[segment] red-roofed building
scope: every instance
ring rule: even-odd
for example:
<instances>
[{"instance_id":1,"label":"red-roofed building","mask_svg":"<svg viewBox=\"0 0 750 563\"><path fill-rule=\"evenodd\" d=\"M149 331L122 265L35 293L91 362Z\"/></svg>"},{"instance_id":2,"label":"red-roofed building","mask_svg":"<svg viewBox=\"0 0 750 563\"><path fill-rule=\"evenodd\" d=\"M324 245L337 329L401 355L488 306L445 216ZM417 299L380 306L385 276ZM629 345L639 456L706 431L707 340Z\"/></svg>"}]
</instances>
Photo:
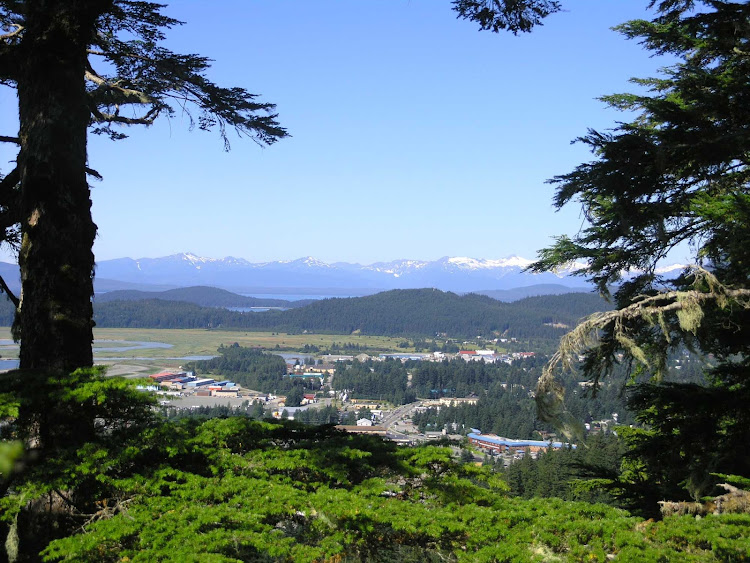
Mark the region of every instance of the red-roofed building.
<instances>
[{"instance_id":1,"label":"red-roofed building","mask_svg":"<svg viewBox=\"0 0 750 563\"><path fill-rule=\"evenodd\" d=\"M166 371L155 374L148 376L155 382L159 382L166 381L171 379L175 379L185 374L182 372L172 372Z\"/></svg>"}]
</instances>

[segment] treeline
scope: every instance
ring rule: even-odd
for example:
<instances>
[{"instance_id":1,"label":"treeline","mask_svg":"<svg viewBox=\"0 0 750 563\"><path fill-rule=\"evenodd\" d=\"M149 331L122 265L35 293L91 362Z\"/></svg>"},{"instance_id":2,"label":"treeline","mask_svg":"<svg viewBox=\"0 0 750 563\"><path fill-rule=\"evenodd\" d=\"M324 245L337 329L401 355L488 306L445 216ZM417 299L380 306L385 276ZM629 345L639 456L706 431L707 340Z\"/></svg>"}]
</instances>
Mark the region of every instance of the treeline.
<instances>
[{"instance_id":1,"label":"treeline","mask_svg":"<svg viewBox=\"0 0 750 563\"><path fill-rule=\"evenodd\" d=\"M511 364L487 364L457 360L439 363L415 362L412 371L412 385L418 396L428 398L477 396L477 404L463 404L433 408L414 414L413 420L422 432L428 430L439 431L445 428L457 433L466 433L471 428L479 428L485 433L493 433L511 438L524 439L538 438L541 431L553 431L553 427L538 420L533 392L548 358L541 355L516 361ZM626 396L620 383L610 382L595 391L583 385L575 375L570 374L560 379L565 391L565 406L569 413L582 424L612 419L613 413L617 414L619 424L629 424L634 422L632 413L626 409ZM692 373L692 369L675 373L680 377Z\"/></svg>"},{"instance_id":2,"label":"treeline","mask_svg":"<svg viewBox=\"0 0 750 563\"><path fill-rule=\"evenodd\" d=\"M467 434L471 428L481 429L485 433L492 433L515 439L541 439L540 431L553 431L552 427L539 421L536 416L536 405L527 388L518 385L510 389L505 389L500 386L493 387L473 405L464 403L454 406L433 407L421 412L413 413L412 420L421 432L432 431L441 431L445 428L451 433Z\"/></svg>"},{"instance_id":3,"label":"treeline","mask_svg":"<svg viewBox=\"0 0 750 563\"><path fill-rule=\"evenodd\" d=\"M424 398L437 398L445 396L456 397L466 397L471 394L482 395L489 389L497 384L515 384L529 385L533 376L529 371L544 364L545 356L535 357L524 360L516 360L511 364L503 363L488 363L477 361L466 362L462 359L448 360L441 362L413 362L408 364L412 374L411 384L418 396ZM538 374L538 369L533 372Z\"/></svg>"},{"instance_id":4,"label":"treeline","mask_svg":"<svg viewBox=\"0 0 750 563\"><path fill-rule=\"evenodd\" d=\"M206 307L276 307L293 308L309 304L312 300L291 301L280 299L269 299L244 296L219 288L204 286L192 286L194 287L179 288L163 291L117 290L96 295L96 303L102 303L116 301L136 301L156 299L167 301L179 301L191 303Z\"/></svg>"},{"instance_id":5,"label":"treeline","mask_svg":"<svg viewBox=\"0 0 750 563\"><path fill-rule=\"evenodd\" d=\"M465 433L471 427L513 438L527 438L538 437L538 431L552 431L553 427L539 422L533 395L537 381L547 360L545 356L538 356L506 363L486 364L482 362L466 362L460 359L440 362L406 361L394 360L338 363L332 381L332 388L340 391L346 390L351 398L390 402L397 405L414 401L418 398L464 397L477 396L477 403L431 408L414 415L414 421L421 430L441 430L446 427L454 432ZM571 375L562 380L566 393L566 409L581 423L610 419L617 412L619 423L633 423L632 416L626 409L624 392L618 383L610 383L595 392L581 385L575 376Z\"/></svg>"},{"instance_id":6,"label":"treeline","mask_svg":"<svg viewBox=\"0 0 750 563\"><path fill-rule=\"evenodd\" d=\"M532 297L511 303L503 303L487 297L473 294L463 296L431 289L395 290L358 298L337 298L321 300L293 310L244 313L214 308L206 308L190 303L158 300L97 302L95 306L95 319L99 327L150 328L217 328L274 331L293 333L310 332L348 334L359 331L364 334L396 336L433 336L438 332L460 337L503 336L510 338L556 340L582 317L608 307L606 302L594 294L570 294L563 296Z\"/></svg>"},{"instance_id":7,"label":"treeline","mask_svg":"<svg viewBox=\"0 0 750 563\"><path fill-rule=\"evenodd\" d=\"M189 408L161 407L161 414L168 420L178 420L190 418L208 419L217 418L224 418L238 416L246 417L254 419L263 419L265 416L265 411L263 405L260 401L244 401L240 406L222 405L200 406Z\"/></svg>"},{"instance_id":8,"label":"treeline","mask_svg":"<svg viewBox=\"0 0 750 563\"><path fill-rule=\"evenodd\" d=\"M411 374L411 386L420 398L438 398L447 396L464 397L474 394L478 397L478 403L431 408L414 415L413 419L420 431L449 429L458 433L464 433L473 428L511 438L528 439L536 437L539 431L553 431L552 427L537 420L536 403L532 395L548 358L540 354L531 358L515 361L510 364L487 364L456 360L442 363L414 362L406 364ZM636 423L633 412L626 407L630 388L624 383L630 381L626 366L614 366L613 377L595 390L574 373L560 375L559 380L565 392L565 408L571 416L582 424L606 420L614 421L615 413L617 425L627 425ZM703 373L706 364L699 358L684 351L670 358L670 369L665 376L666 382L705 384ZM649 375L641 375L636 381L647 380Z\"/></svg>"},{"instance_id":9,"label":"treeline","mask_svg":"<svg viewBox=\"0 0 750 563\"><path fill-rule=\"evenodd\" d=\"M235 343L230 346L222 346L217 349L218 356L209 360L191 362L186 365L186 369L192 370L201 375L212 375L224 379L230 379L242 387L268 393L287 394L299 387L304 387L306 382L286 375L286 363L282 357L265 353L261 349L242 347Z\"/></svg>"},{"instance_id":10,"label":"treeline","mask_svg":"<svg viewBox=\"0 0 750 563\"><path fill-rule=\"evenodd\" d=\"M413 389L408 389L408 374L403 364L397 360L389 359L382 362L369 361L363 362L339 363L333 376L332 387L338 390L347 390L351 398L366 399L377 401L386 401L396 405L404 404L415 401L417 397Z\"/></svg>"},{"instance_id":11,"label":"treeline","mask_svg":"<svg viewBox=\"0 0 750 563\"><path fill-rule=\"evenodd\" d=\"M613 475L619 473L625 446L615 435L600 433L588 437L585 444L579 444L577 448L566 448L540 453L536 459L529 455L515 461L506 468L502 468L502 462L498 463L501 473L511 489L512 495L527 499L536 497L547 498L554 497L572 501L598 502L615 505L615 500L604 488L588 486L586 481L594 476Z\"/></svg>"}]
</instances>

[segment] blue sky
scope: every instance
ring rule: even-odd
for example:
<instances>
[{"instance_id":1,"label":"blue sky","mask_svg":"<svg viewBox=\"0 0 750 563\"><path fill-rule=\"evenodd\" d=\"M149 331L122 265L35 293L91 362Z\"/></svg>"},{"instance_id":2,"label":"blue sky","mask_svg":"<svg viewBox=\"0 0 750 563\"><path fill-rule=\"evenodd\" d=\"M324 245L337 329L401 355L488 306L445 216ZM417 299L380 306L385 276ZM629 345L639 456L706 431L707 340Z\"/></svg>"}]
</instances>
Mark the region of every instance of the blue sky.
<instances>
[{"instance_id":1,"label":"blue sky","mask_svg":"<svg viewBox=\"0 0 750 563\"><path fill-rule=\"evenodd\" d=\"M263 150L250 140L232 138L232 151L225 153L218 135L189 130L182 115L145 129L129 128L127 140L114 142L92 137L89 147L90 165L103 174L105 180L93 183L93 214L100 231L95 245L97 259L155 257L186 251L209 257L237 256L253 261L288 260L310 255L322 260L367 263L403 258L430 260L445 256L499 258L514 254L531 258L556 235L576 232L583 222L575 206L556 213L550 204L554 189L544 181L592 158L583 146L569 143L589 127L604 129L627 117L606 108L597 96L634 89L628 77L653 75L662 62L608 28L626 20L647 16L645 0L565 0L566 12L549 17L545 25L524 36L478 32L474 23L454 19L449 0L258 0L216 1L183 0L171 2L165 13L187 23L168 33L167 46L178 52L195 52L216 60L208 75L218 84L240 86L277 105L280 120L293 136ZM14 127L13 99L0 98L0 135ZM0 164L13 158L6 148L0 155Z\"/></svg>"}]
</instances>

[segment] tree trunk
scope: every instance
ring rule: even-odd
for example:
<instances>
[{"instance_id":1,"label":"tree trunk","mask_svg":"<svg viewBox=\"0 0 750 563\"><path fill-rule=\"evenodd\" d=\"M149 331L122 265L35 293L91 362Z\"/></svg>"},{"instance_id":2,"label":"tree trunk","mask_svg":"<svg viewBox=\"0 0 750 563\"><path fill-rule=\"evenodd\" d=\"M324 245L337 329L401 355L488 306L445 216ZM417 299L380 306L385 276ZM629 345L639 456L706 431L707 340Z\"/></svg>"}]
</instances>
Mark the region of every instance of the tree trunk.
<instances>
[{"instance_id":1,"label":"tree trunk","mask_svg":"<svg viewBox=\"0 0 750 563\"><path fill-rule=\"evenodd\" d=\"M91 0L32 0L27 3L26 31L21 46L23 64L18 81L21 150L18 162L21 174L22 245L19 255L22 287L21 301L14 328L14 335L20 338L20 368L60 372L92 365L93 315L92 303L94 258L92 249L96 228L91 216L91 201L86 176L86 147L89 113L84 77L89 40L93 31L96 17L108 3Z\"/></svg>"}]
</instances>

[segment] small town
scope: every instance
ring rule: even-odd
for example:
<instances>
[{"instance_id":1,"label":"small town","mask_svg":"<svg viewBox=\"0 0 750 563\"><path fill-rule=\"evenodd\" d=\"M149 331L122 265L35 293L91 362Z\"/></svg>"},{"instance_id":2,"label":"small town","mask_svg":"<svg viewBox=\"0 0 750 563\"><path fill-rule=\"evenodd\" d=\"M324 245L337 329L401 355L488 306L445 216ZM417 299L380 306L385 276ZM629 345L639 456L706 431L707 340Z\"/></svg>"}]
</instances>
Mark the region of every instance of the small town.
<instances>
[{"instance_id":1,"label":"small town","mask_svg":"<svg viewBox=\"0 0 750 563\"><path fill-rule=\"evenodd\" d=\"M517 439L502 437L473 428L458 432L458 428L445 426L442 430L420 432L411 419L412 414L434 409L439 412L441 408L477 404L479 397L475 394L465 397L441 397L433 399L421 399L406 405L394 405L384 402L352 398L347 390L335 391L330 387L338 363L394 360L399 361L440 362L457 359L467 362L502 363L510 364L514 361L534 357L534 352L518 352L510 354L499 354L491 350L460 350L457 354L436 353L388 353L371 356L366 354L352 355L339 355L325 354L316 359L302 356L286 363L286 377L309 380L319 390L304 393L299 406L288 406L286 397L243 388L231 381L197 376L189 371L164 371L148 376L153 384L141 388L161 396L160 405L165 408L194 410L204 406L225 404L231 406L257 402L271 418L293 420L300 411L333 405L342 412L354 414L353 424L340 424L336 428L347 432L379 436L401 445L411 445L445 439L468 444L474 448L476 460L480 460L488 456L502 461L507 466L526 455L535 458L543 451L577 446L555 440L554 434L542 433L544 440ZM599 432L616 422L616 412L613 419L586 423L587 431Z\"/></svg>"}]
</instances>

